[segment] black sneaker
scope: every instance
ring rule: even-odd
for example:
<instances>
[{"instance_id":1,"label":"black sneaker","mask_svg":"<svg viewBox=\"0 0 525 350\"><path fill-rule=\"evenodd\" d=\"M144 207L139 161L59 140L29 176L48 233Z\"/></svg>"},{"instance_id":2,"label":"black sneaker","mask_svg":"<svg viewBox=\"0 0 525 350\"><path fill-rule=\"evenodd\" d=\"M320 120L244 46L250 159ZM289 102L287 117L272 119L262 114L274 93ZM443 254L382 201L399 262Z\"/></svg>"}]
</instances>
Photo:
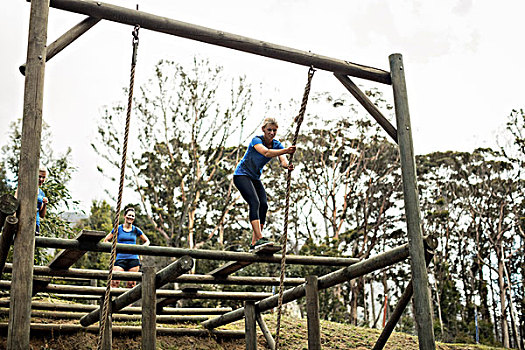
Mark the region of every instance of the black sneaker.
<instances>
[{"instance_id":1,"label":"black sneaker","mask_svg":"<svg viewBox=\"0 0 525 350\"><path fill-rule=\"evenodd\" d=\"M262 237L253 244L250 245L250 251L254 250L254 249L274 244L275 243L271 241L264 237Z\"/></svg>"}]
</instances>

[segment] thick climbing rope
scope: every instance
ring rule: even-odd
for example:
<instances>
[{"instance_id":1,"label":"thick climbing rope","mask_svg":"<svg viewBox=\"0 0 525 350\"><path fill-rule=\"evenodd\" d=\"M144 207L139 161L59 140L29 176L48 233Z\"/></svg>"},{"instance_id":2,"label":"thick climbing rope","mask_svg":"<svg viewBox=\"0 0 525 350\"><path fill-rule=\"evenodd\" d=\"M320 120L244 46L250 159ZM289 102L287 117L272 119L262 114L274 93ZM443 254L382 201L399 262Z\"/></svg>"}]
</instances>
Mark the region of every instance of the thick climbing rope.
<instances>
[{"instance_id":1,"label":"thick climbing rope","mask_svg":"<svg viewBox=\"0 0 525 350\"><path fill-rule=\"evenodd\" d=\"M100 323L99 336L97 347L98 350L101 350L107 323L109 316L110 292L113 275L113 269L116 258L116 250L118 235L118 228L121 208L125 174L128 140L130 124L132 103L135 75L135 70L138 46L139 42L138 33L140 26L136 25L132 33L133 37L132 43L133 47L129 90L127 111L123 144L120 172L120 178L118 196L116 210L113 225L113 234L111 254L106 288L103 305L102 318Z\"/></svg>"},{"instance_id":2,"label":"thick climbing rope","mask_svg":"<svg viewBox=\"0 0 525 350\"><path fill-rule=\"evenodd\" d=\"M288 220L290 203L291 183L291 170L288 170L287 175L286 201L284 227L280 242L282 249L282 254L280 276L279 294L275 341L275 350L278 350L279 346L279 340L280 326L282 311L284 287L284 283L286 264L286 258L288 226ZM298 138L301 125L303 121L309 94L310 93L311 83L315 71L314 67L310 67L308 74L308 78L299 112L294 121L296 124L296 128L292 143L292 145L296 145ZM293 154L289 154L288 164L292 164L293 158Z\"/></svg>"}]
</instances>

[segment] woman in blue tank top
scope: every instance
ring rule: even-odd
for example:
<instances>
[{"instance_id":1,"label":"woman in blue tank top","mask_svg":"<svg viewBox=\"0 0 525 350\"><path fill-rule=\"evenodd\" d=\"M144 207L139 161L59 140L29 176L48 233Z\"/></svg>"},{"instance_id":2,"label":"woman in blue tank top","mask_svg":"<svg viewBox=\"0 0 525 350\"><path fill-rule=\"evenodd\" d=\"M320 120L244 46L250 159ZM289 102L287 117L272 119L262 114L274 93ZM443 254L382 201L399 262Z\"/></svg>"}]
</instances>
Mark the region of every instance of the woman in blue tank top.
<instances>
[{"instance_id":1,"label":"woman in blue tank top","mask_svg":"<svg viewBox=\"0 0 525 350\"><path fill-rule=\"evenodd\" d=\"M149 246L150 242L146 235L137 227L133 225L135 218L135 210L131 207L127 207L124 212L124 217L125 219L124 224L119 225L118 228L117 243L128 244L136 244L137 237L144 241L143 246ZM121 253L117 253L116 260L112 271L125 271L138 272L141 266L139 256L135 254ZM104 238L104 242L110 242L113 238L113 230ZM120 284L120 280L112 280L111 285L112 288L117 288ZM127 287L130 288L134 287L136 283L135 281L127 281Z\"/></svg>"},{"instance_id":2,"label":"woman in blue tank top","mask_svg":"<svg viewBox=\"0 0 525 350\"><path fill-rule=\"evenodd\" d=\"M264 135L256 136L252 139L244 156L236 168L234 175L234 183L249 206L249 217L253 232L250 248L252 250L256 247L272 244L267 238L263 237L262 232L265 223L266 215L268 208L266 192L260 178L264 166L273 158L278 157L283 168L293 170L293 164L288 164L285 154L293 154L296 150L296 146L292 146L285 148L279 141L274 139L278 128L277 120L273 118L266 118L263 122L262 130Z\"/></svg>"}]
</instances>

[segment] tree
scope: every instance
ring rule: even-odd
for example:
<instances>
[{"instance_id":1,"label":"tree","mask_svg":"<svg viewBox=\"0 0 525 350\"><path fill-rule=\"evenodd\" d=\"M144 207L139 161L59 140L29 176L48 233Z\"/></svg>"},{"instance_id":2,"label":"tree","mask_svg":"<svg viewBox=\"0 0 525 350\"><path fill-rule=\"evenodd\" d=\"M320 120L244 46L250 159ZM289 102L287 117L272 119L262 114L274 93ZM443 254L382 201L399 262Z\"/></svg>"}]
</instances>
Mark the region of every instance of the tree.
<instances>
[{"instance_id":1,"label":"tree","mask_svg":"<svg viewBox=\"0 0 525 350\"><path fill-rule=\"evenodd\" d=\"M228 218L233 204L231 179L228 175L232 173L239 152L231 147L237 139L242 138L247 112L250 105L251 89L243 77L236 78L229 84L225 84L221 67L214 67L206 60L195 59L191 68L186 68L173 62L162 61L155 67L155 77L140 89L140 96L135 99L136 128L141 131L136 136L135 150L131 156L130 173L127 178L127 185L132 188L140 195L141 205L151 224L164 242L176 246L196 247L196 243L209 239L211 234L220 233L220 243L228 245L228 239L223 237L225 225L232 225ZM116 141L122 139L119 126L123 118L124 108L119 105L106 110L99 128L98 143L91 146L115 169L119 167L120 146ZM100 171L108 173L107 169L99 166ZM228 103L218 102L228 99Z\"/></svg>"},{"instance_id":2,"label":"tree","mask_svg":"<svg viewBox=\"0 0 525 350\"><path fill-rule=\"evenodd\" d=\"M70 148L63 154L55 155L52 146L51 140L52 136L48 125L44 123L42 135L40 163L47 168L48 176L42 188L49 200L48 208L45 219L41 221L40 233L42 236L68 238L74 236L74 231L66 221L60 217L64 211L74 209L79 202L73 200L67 187L74 170L70 160ZM3 182L14 192L18 178L21 138L21 120L19 119L15 122L11 123L9 136L7 144L2 147L1 152L1 157L2 171L6 176L7 181ZM35 263L40 264L44 264L48 261L50 257L46 251L42 249L37 249L35 253Z\"/></svg>"}]
</instances>

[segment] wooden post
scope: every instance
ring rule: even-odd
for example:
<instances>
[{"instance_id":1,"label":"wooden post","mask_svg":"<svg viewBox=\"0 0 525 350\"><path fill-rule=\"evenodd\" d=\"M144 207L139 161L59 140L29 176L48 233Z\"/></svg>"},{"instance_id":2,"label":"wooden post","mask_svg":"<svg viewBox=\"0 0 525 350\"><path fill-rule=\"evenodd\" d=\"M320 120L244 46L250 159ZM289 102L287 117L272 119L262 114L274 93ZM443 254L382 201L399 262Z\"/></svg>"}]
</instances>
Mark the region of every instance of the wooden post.
<instances>
[{"instance_id":1,"label":"wooden post","mask_svg":"<svg viewBox=\"0 0 525 350\"><path fill-rule=\"evenodd\" d=\"M24 105L19 168L18 197L20 204L20 211L18 231L14 246L13 271L11 294L10 320L8 330L7 349L30 349L30 319L34 257L36 217L36 209L38 182L38 175L42 126L42 115L45 63L48 19L49 9L48 0L32 0L31 5L29 26L26 75L24 93Z\"/></svg>"},{"instance_id":2,"label":"wooden post","mask_svg":"<svg viewBox=\"0 0 525 350\"><path fill-rule=\"evenodd\" d=\"M144 350L156 350L156 288L155 283L156 271L156 267L152 266L143 266L142 285L142 348Z\"/></svg>"},{"instance_id":3,"label":"wooden post","mask_svg":"<svg viewBox=\"0 0 525 350\"><path fill-rule=\"evenodd\" d=\"M308 350L321 350L321 345L320 320L319 315L319 304L318 281L318 277L314 275L309 275L306 279L306 306L307 316L308 338Z\"/></svg>"},{"instance_id":4,"label":"wooden post","mask_svg":"<svg viewBox=\"0 0 525 350\"><path fill-rule=\"evenodd\" d=\"M46 56L46 62L48 61L57 54L74 41L92 27L100 21L100 19L91 17L87 17L68 31L61 36L47 47ZM19 67L19 69L22 75L25 75L26 65L25 63Z\"/></svg>"},{"instance_id":5,"label":"wooden post","mask_svg":"<svg viewBox=\"0 0 525 350\"><path fill-rule=\"evenodd\" d=\"M5 226L2 233L0 237L0 274L2 273L4 268L10 247L12 243L13 237L18 227L18 220L14 215L8 216L5 222Z\"/></svg>"},{"instance_id":6,"label":"wooden post","mask_svg":"<svg viewBox=\"0 0 525 350\"><path fill-rule=\"evenodd\" d=\"M245 320L245 332L246 350L256 350L257 348L256 320L256 316L255 303L252 301L246 301L244 310Z\"/></svg>"},{"instance_id":7,"label":"wooden post","mask_svg":"<svg viewBox=\"0 0 525 350\"><path fill-rule=\"evenodd\" d=\"M272 335L263 318L260 312L256 312L256 319L259 326L267 342L268 348L271 350L275 350L275 341L272 336Z\"/></svg>"},{"instance_id":8,"label":"wooden post","mask_svg":"<svg viewBox=\"0 0 525 350\"><path fill-rule=\"evenodd\" d=\"M402 174L405 210L411 261L412 278L414 289L414 302L416 326L419 342L419 349L424 350L431 350L435 349L428 281L428 276L426 267L422 233L414 151L411 131L411 127L406 86L404 72L404 67L401 54L393 54L389 56L397 125L397 132Z\"/></svg>"},{"instance_id":9,"label":"wooden post","mask_svg":"<svg viewBox=\"0 0 525 350\"><path fill-rule=\"evenodd\" d=\"M111 308L112 302L110 298L109 309L110 307L107 322L105 323L104 338L102 339L101 348L104 350L111 350L112 348L112 323ZM104 296L100 298L100 310L99 314L100 320L100 326L102 323L102 318L104 317L103 312L103 310L102 305L103 307L105 297Z\"/></svg>"}]
</instances>

